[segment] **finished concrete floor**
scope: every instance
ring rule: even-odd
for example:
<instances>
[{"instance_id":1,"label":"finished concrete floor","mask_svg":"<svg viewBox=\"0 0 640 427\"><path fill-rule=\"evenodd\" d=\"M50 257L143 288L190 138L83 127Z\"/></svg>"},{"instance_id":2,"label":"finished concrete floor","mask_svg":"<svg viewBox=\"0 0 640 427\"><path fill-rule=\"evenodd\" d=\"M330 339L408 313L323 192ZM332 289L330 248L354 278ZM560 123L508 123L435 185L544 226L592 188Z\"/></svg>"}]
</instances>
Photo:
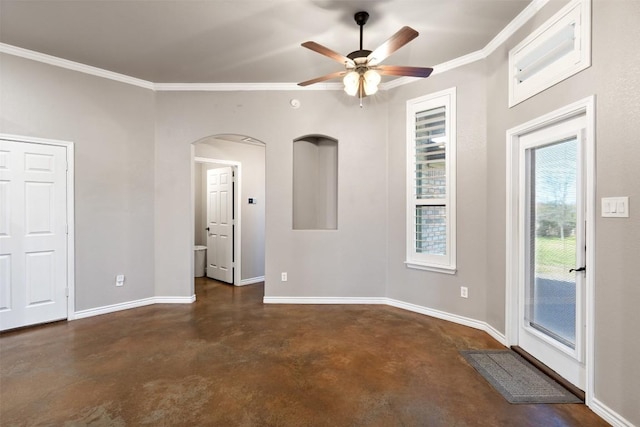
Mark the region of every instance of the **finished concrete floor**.
<instances>
[{"instance_id":1,"label":"finished concrete floor","mask_svg":"<svg viewBox=\"0 0 640 427\"><path fill-rule=\"evenodd\" d=\"M196 279L197 302L190 305L155 305L69 322L62 322L0 334L0 425L5 426L331 426L602 426L608 425L582 404L530 405L509 405L460 355L459 350L501 348L500 344L482 331L386 306L340 305L262 305L263 285L235 287L204 279Z\"/></svg>"}]
</instances>

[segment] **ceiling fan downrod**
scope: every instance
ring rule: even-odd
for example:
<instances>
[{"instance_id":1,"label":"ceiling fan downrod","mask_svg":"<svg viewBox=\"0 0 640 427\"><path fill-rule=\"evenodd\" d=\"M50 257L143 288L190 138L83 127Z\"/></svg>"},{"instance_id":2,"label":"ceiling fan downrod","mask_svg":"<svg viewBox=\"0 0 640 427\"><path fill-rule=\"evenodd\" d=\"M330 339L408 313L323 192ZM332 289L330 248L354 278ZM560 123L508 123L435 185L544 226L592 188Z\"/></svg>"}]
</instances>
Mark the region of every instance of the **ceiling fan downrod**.
<instances>
[{"instance_id":1,"label":"ceiling fan downrod","mask_svg":"<svg viewBox=\"0 0 640 427\"><path fill-rule=\"evenodd\" d=\"M367 23L369 16L369 14L365 11L358 11L354 16L355 21L360 28L360 41L359 50L362 51L363 49L363 28L366 23Z\"/></svg>"}]
</instances>

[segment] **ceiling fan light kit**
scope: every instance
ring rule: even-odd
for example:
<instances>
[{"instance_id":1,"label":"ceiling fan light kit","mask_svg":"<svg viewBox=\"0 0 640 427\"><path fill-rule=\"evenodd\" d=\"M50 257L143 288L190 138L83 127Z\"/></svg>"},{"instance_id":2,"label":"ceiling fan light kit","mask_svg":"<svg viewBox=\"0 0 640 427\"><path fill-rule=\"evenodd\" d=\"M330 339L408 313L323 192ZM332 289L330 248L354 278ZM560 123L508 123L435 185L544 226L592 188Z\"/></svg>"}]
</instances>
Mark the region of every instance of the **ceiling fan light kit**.
<instances>
[{"instance_id":1,"label":"ceiling fan light kit","mask_svg":"<svg viewBox=\"0 0 640 427\"><path fill-rule=\"evenodd\" d=\"M419 35L417 31L405 26L392 36L379 47L373 51L363 49L363 28L369 18L369 14L363 10L354 14L354 19L360 28L360 43L359 50L350 53L346 56L340 54L315 42L309 41L301 44L302 46L328 57L340 63L346 68L342 71L336 72L299 83L300 87L340 77L343 77L344 91L351 96L358 96L360 100L360 106L362 106L362 98L376 93L381 80L381 75L427 77L432 73L432 68L420 67L391 66L379 65L386 58Z\"/></svg>"}]
</instances>

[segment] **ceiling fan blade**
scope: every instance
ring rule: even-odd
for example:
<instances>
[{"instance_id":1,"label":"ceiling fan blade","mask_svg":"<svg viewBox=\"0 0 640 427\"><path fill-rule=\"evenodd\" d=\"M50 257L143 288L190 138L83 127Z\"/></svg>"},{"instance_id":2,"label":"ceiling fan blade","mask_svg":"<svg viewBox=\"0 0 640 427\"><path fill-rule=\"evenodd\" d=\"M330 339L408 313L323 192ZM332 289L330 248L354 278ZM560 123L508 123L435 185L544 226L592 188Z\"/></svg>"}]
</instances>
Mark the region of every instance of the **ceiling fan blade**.
<instances>
[{"instance_id":1,"label":"ceiling fan blade","mask_svg":"<svg viewBox=\"0 0 640 427\"><path fill-rule=\"evenodd\" d=\"M306 81L297 84L300 86L306 86L320 82L340 77L345 75L347 71L338 71L340 72L336 72L319 77Z\"/></svg>"},{"instance_id":2,"label":"ceiling fan blade","mask_svg":"<svg viewBox=\"0 0 640 427\"><path fill-rule=\"evenodd\" d=\"M405 76L418 77L427 77L433 72L433 68L422 67L400 66L384 65L380 65L375 67L376 71L383 75Z\"/></svg>"},{"instance_id":3,"label":"ceiling fan blade","mask_svg":"<svg viewBox=\"0 0 640 427\"><path fill-rule=\"evenodd\" d=\"M330 49L315 42L311 41L306 42L301 44L302 46L307 48L311 50L326 56L344 65L355 66L354 62L349 58Z\"/></svg>"},{"instance_id":4,"label":"ceiling fan blade","mask_svg":"<svg viewBox=\"0 0 640 427\"><path fill-rule=\"evenodd\" d=\"M407 26L405 26L393 35L380 46L368 55L367 60L368 64L373 65L378 64L407 43L416 38L419 34L417 31Z\"/></svg>"}]
</instances>

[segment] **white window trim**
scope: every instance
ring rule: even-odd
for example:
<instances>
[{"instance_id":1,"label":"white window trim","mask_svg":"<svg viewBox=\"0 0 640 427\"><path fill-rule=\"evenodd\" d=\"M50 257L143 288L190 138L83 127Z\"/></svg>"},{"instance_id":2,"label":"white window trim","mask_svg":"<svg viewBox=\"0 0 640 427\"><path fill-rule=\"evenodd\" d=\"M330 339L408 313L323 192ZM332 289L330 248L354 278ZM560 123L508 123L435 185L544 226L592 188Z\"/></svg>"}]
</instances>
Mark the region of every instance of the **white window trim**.
<instances>
[{"instance_id":1,"label":"white window trim","mask_svg":"<svg viewBox=\"0 0 640 427\"><path fill-rule=\"evenodd\" d=\"M410 268L448 274L456 274L456 134L456 87L406 101L407 113L406 178L406 256L405 265ZM442 107L446 107L445 123L447 139L445 162L446 171L447 193L445 198L447 209L447 255L431 255L417 254L414 249L414 240L415 232L413 226L416 202L413 189L415 180L413 165L415 161L415 114L419 111Z\"/></svg>"},{"instance_id":2,"label":"white window trim","mask_svg":"<svg viewBox=\"0 0 640 427\"><path fill-rule=\"evenodd\" d=\"M509 107L512 107L587 68L591 65L591 0L573 0L511 50L509 52ZM529 59L534 62L543 60L544 56L536 59L536 50L547 43L556 43L555 49L560 49L567 42L572 44L571 51L545 66L525 80L520 82L518 64ZM564 39L556 37L572 25L573 31L571 38ZM553 54L553 47L547 54Z\"/></svg>"}]
</instances>

